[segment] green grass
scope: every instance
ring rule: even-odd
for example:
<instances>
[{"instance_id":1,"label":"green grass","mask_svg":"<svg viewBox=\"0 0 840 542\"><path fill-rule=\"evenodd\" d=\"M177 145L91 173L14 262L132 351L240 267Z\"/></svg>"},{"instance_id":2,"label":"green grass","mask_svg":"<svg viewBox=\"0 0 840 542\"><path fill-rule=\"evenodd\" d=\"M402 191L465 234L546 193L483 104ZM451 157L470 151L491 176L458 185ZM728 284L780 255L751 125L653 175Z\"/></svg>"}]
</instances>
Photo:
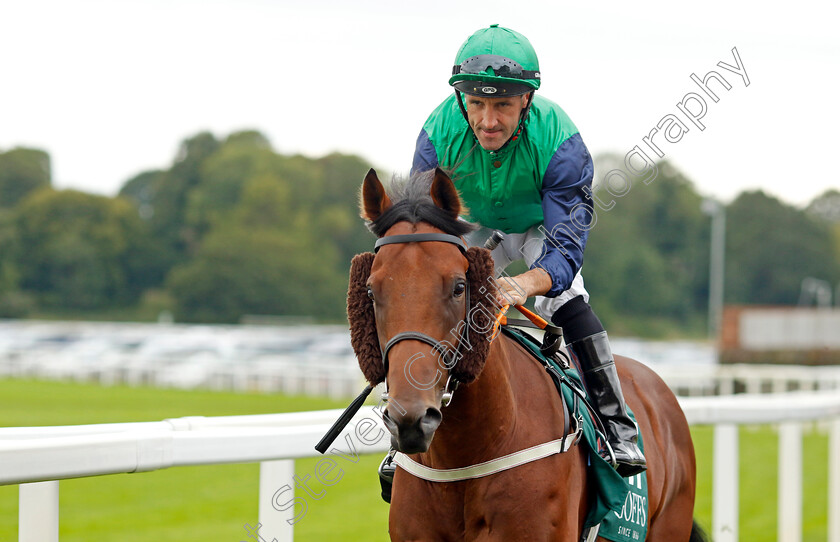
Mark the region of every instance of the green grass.
<instances>
[{"instance_id":1,"label":"green grass","mask_svg":"<svg viewBox=\"0 0 840 542\"><path fill-rule=\"evenodd\" d=\"M776 542L778 498L778 435L770 426L741 428L739 435L740 476L739 493L739 527L740 539L752 542ZM826 435L814 430L805 432L803 440L803 542L825 541L827 537L827 513L828 439ZM713 429L709 427L693 427L692 431L697 459L697 497L695 505L695 516L707 530L711 531L712 505L712 463Z\"/></svg>"},{"instance_id":2,"label":"green grass","mask_svg":"<svg viewBox=\"0 0 840 542\"><path fill-rule=\"evenodd\" d=\"M208 540L230 541L251 540L242 526L257 523L259 467L256 463L200 467L182 467L144 473L106 476L60 481L60 537L63 542L89 541L108 542ZM348 401L287 396L100 386L61 382L0 380L0 426L57 425L161 420L167 418L196 415L215 416L315 410L345 407ZM387 506L379 499L375 472L380 458L363 455L358 464L343 468L345 473L340 483L328 489L322 501L310 501L307 515L296 526L296 539L332 541L361 540L387 540ZM17 540L18 486L0 486L0 541ZM296 461L298 474L313 473L317 458Z\"/></svg>"},{"instance_id":3,"label":"green grass","mask_svg":"<svg viewBox=\"0 0 840 542\"><path fill-rule=\"evenodd\" d=\"M258 464L182 467L146 473L113 475L60 482L60 535L62 542L100 541L133 541L179 542L185 540L250 541L243 525L257 522ZM346 401L268 395L100 386L70 383L0 380L0 426L51 425L161 420L165 418L195 415L220 416L345 407ZM376 469L380 457L367 455L354 465L337 458L344 474L340 482L330 487L317 486L326 492L321 500L308 499L308 513L295 527L297 541L386 541L388 507L380 501ZM740 539L754 542L775 541L777 497L777 436L770 427L741 430ZM807 432L803 444L805 485L804 541L826 540L827 437L815 432ZM712 428L699 426L693 430L698 459L698 493L695 515L709 531L711 527ZM0 486L0 541L17 540L17 486ZM314 473L316 458L296 461L298 476Z\"/></svg>"}]
</instances>

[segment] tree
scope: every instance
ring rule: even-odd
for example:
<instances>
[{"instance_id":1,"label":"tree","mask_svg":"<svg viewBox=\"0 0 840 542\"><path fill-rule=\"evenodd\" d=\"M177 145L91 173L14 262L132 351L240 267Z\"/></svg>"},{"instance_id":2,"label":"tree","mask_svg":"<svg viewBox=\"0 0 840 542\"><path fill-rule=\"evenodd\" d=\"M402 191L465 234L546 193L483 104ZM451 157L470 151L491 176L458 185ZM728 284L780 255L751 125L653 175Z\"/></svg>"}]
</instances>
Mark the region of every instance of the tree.
<instances>
[{"instance_id":1,"label":"tree","mask_svg":"<svg viewBox=\"0 0 840 542\"><path fill-rule=\"evenodd\" d=\"M808 213L825 221L833 223L840 223L840 191L834 189L826 191L817 197L807 206L806 210Z\"/></svg>"},{"instance_id":2,"label":"tree","mask_svg":"<svg viewBox=\"0 0 840 542\"><path fill-rule=\"evenodd\" d=\"M835 261L840 265L840 191L836 190L828 190L813 200L806 209L809 214L826 223L832 232L833 240L833 245L831 249L833 252ZM834 304L840 307L840 299L836 299ZM840 290L836 290L836 295L840 295Z\"/></svg>"},{"instance_id":3,"label":"tree","mask_svg":"<svg viewBox=\"0 0 840 542\"><path fill-rule=\"evenodd\" d=\"M759 190L740 194L727 208L727 237L726 298L728 302L770 304L797 304L802 280L807 277L814 277L835 284L840 280L840 263L831 249L832 237L830 226L812 215L785 204Z\"/></svg>"},{"instance_id":4,"label":"tree","mask_svg":"<svg viewBox=\"0 0 840 542\"><path fill-rule=\"evenodd\" d=\"M306 315L330 319L343 318L347 280L339 251L332 239L320 234L319 224L313 221L312 210L294 201L290 184L283 177L270 173L264 173L256 176L245 183L237 204L213 225L193 259L173 270L167 283L176 304L176 318L186 321L235 322L247 314Z\"/></svg>"},{"instance_id":5,"label":"tree","mask_svg":"<svg viewBox=\"0 0 840 542\"><path fill-rule=\"evenodd\" d=\"M19 258L20 248L17 237L12 214L0 212L0 293L17 290L20 280L20 276L17 259Z\"/></svg>"},{"instance_id":6,"label":"tree","mask_svg":"<svg viewBox=\"0 0 840 542\"><path fill-rule=\"evenodd\" d=\"M336 255L329 245L313 243L306 235L290 236L270 228L236 228L216 231L208 236L193 260L175 268L168 279L168 287L176 303L175 316L180 321L237 323L246 314L273 315L304 315L333 318L343 312L346 278L336 272Z\"/></svg>"},{"instance_id":7,"label":"tree","mask_svg":"<svg viewBox=\"0 0 840 542\"><path fill-rule=\"evenodd\" d=\"M148 172L131 180L124 188L142 203L138 210L146 218L153 233L166 252L175 255L178 261L183 261L196 247L198 240L195 233L185 222L186 210L189 194L201 181L201 169L203 164L219 147L219 143L211 133L203 132L183 141L177 154L173 167L163 172Z\"/></svg>"},{"instance_id":8,"label":"tree","mask_svg":"<svg viewBox=\"0 0 840 542\"><path fill-rule=\"evenodd\" d=\"M78 309L90 309L124 304L135 301L146 284L138 274L143 271L147 254L142 247L149 245L148 234L128 200L93 195L71 190L57 191L50 189L44 189L29 197L17 207L15 214L16 241L19 245L18 263L21 288L38 296L45 306Z\"/></svg>"},{"instance_id":9,"label":"tree","mask_svg":"<svg viewBox=\"0 0 840 542\"><path fill-rule=\"evenodd\" d=\"M238 203L245 185L257 177L276 174L276 155L265 138L257 132L239 132L230 136L202 165L200 182L188 192L184 220L186 227L200 239L210 231L214 225L227 219L229 214Z\"/></svg>"},{"instance_id":10,"label":"tree","mask_svg":"<svg viewBox=\"0 0 840 542\"><path fill-rule=\"evenodd\" d=\"M629 190L621 197L610 196L603 186L595 190L605 205L594 207L597 219L587 245L584 262L584 275L588 291L593 295L592 301L607 324L628 330L622 322L629 322L639 317L674 321L684 326L699 320L698 315L704 310L708 291L707 281L709 234L708 220L701 212L701 198L687 178L668 162L660 162L656 179L647 184L634 178ZM615 155L596 156L596 171L607 171L618 168L622 162ZM616 203L609 209L603 209L611 201ZM634 325L633 332L638 332L642 326Z\"/></svg>"},{"instance_id":11,"label":"tree","mask_svg":"<svg viewBox=\"0 0 840 542\"><path fill-rule=\"evenodd\" d=\"M16 233L12 213L0 211L0 318L23 318L35 307L35 303L31 296L20 290L20 275L18 259L20 255L20 246Z\"/></svg>"},{"instance_id":12,"label":"tree","mask_svg":"<svg viewBox=\"0 0 840 542\"><path fill-rule=\"evenodd\" d=\"M36 149L16 148L0 154L0 210L12 208L26 196L34 191L51 185L51 174L50 157L46 152Z\"/></svg>"},{"instance_id":13,"label":"tree","mask_svg":"<svg viewBox=\"0 0 840 542\"><path fill-rule=\"evenodd\" d=\"M345 273L349 271L349 264L355 254L370 250L373 238L359 217L358 204L362 181L371 164L356 156L333 153L318 160L323 172L324 186L328 188L322 198L318 220L326 236L334 242L341 255L342 269Z\"/></svg>"},{"instance_id":14,"label":"tree","mask_svg":"<svg viewBox=\"0 0 840 542\"><path fill-rule=\"evenodd\" d=\"M123 185L118 195L131 201L138 209L138 213L141 218L147 221L154 217L154 201L159 185L164 182L165 172L160 170L150 170L141 173L132 178Z\"/></svg>"}]
</instances>

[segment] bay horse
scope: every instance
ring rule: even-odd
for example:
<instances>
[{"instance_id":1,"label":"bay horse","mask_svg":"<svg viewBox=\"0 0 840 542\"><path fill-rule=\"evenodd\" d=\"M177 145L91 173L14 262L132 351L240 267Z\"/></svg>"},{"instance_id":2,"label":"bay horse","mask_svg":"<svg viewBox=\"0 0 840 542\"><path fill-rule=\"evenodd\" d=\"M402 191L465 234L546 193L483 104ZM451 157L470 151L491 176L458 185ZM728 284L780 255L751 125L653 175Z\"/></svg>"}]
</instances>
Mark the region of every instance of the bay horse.
<instances>
[{"instance_id":1,"label":"bay horse","mask_svg":"<svg viewBox=\"0 0 840 542\"><path fill-rule=\"evenodd\" d=\"M378 239L376 253L357 254L351 265L348 305L352 344L364 375L371 385L387 381L387 407L382 414L394 447L422 465L437 469L454 469L489 461L563 436L564 413L560 395L550 377L525 348L504 334L492 337L494 311L493 262L487 249L466 246L462 237L474 227L458 217L465 211L451 178L441 169L412 176L407 182L393 182L387 192L372 168L364 178L361 201L362 215ZM399 468L395 472L388 530L392 541L579 541L595 489L588 463L589 449L577 444L564 453L558 453L491 475L456 482L429 482ZM674 394L652 370L629 358L614 356L626 401L635 414L645 445L649 505L647 541L670 542L704 540L693 518L695 490L695 456L688 425ZM453 382L461 383L453 396Z\"/></svg>"}]
</instances>

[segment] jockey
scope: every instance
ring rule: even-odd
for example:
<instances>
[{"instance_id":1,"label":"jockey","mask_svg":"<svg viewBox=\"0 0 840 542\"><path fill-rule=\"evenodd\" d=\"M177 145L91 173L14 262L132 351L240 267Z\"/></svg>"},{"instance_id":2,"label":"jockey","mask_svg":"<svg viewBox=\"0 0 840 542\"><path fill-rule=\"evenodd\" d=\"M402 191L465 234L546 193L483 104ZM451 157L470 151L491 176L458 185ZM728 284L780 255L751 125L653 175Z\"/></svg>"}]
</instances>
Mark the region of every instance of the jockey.
<instances>
[{"instance_id":1,"label":"jockey","mask_svg":"<svg viewBox=\"0 0 840 542\"><path fill-rule=\"evenodd\" d=\"M449 83L456 91L431 113L417 140L412 172L441 167L449 171L470 213L465 218L482 226L467 241L480 247L494 229L505 233L505 239L491 252L498 272L515 260L523 259L530 269L522 274L498 281L500 303L521 304L534 295L536 311L564 330L565 341L578 361L593 404L604 424L620 475L626 477L644 471L647 463L637 444L637 428L628 415L606 331L589 304L580 271L588 233L595 222L595 211L591 205L593 162L577 128L560 106L534 93L540 86L540 71L536 53L525 35L493 24L470 35L458 51Z\"/></svg>"}]
</instances>

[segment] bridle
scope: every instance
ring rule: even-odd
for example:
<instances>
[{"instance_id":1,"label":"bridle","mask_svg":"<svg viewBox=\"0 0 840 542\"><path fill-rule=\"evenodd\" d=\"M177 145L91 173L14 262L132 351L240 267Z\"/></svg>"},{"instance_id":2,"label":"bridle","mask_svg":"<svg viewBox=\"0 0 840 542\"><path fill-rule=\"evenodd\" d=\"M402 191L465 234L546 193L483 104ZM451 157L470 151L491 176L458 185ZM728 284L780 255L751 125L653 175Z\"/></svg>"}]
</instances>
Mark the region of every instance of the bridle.
<instances>
[{"instance_id":1,"label":"bridle","mask_svg":"<svg viewBox=\"0 0 840 542\"><path fill-rule=\"evenodd\" d=\"M472 479L491 475L568 450L577 443L583 429L583 419L577 412L577 398L572 416L564 401L564 436L560 438L474 465L449 469L436 469L416 462L402 452L391 453L385 461L392 462L416 477L433 482L453 482ZM419 242L445 242L457 246L463 255L467 256L468 246L462 238L444 233L415 233L387 236L377 239L374 249L375 254L383 245ZM395 335L387 341L384 348L379 344L385 373L386 392L382 394L382 400L388 402L387 385L388 355L395 344L404 340L415 340L428 344L442 354L448 350L443 343L424 333L416 331L405 331ZM373 387L370 382L363 391L344 412L315 447L319 452L324 453L361 407ZM470 280L466 280L466 298L465 317L458 324L461 328L453 359L453 366L459 359L462 345L468 342L470 311ZM458 387L458 380L453 377L451 369L441 397L441 407L450 404L454 390ZM545 366L558 388L562 376L546 362ZM496 325L504 322L506 306L496 319ZM532 321L539 327L545 329L548 323L533 315L542 322ZM487 241L485 248L492 249ZM516 305L520 311L527 310ZM570 387L576 393L575 386ZM574 419L574 428L570 425Z\"/></svg>"},{"instance_id":2,"label":"bridle","mask_svg":"<svg viewBox=\"0 0 840 542\"><path fill-rule=\"evenodd\" d=\"M450 469L435 469L418 463L402 452L394 452L392 462L418 478L434 482L454 482L487 476L556 454L566 452L577 443L582 431L583 424L575 406L574 416L569 416L569 411L564 402L564 436L560 438L474 465ZM375 244L375 253L382 245L405 243L434 241L455 244L464 255L468 248L464 240L453 235L438 233L417 233L381 237ZM445 350L441 342L421 332L407 331L396 334L388 340L382 352L382 359L386 376L388 367L388 353L394 345L403 340L417 340L430 345L442 354ZM470 311L470 292L468 279L466 291L466 306L465 319L459 323L462 328L453 360L457 362L462 344L468 341L467 337ZM458 382L450 372L441 401L442 406L448 406ZM356 401L360 406L365 397L361 396ZM504 312L497 317L497 323L501 322ZM386 391L382 396L385 401L389 399ZM344 417L348 420L352 412ZM573 418L575 427L570 426ZM543 322L541 327L545 327L547 323Z\"/></svg>"},{"instance_id":3,"label":"bridle","mask_svg":"<svg viewBox=\"0 0 840 542\"><path fill-rule=\"evenodd\" d=\"M418 242L444 242L452 244L458 247L462 254L465 254L469 247L463 239L454 235L439 233L415 233L385 236L378 239L375 244L374 254L383 246L390 244L400 244ZM388 355L393 346L404 340L415 340L426 343L443 356L447 350L443 343L424 333L416 331L405 331L397 334L390 338L382 349L382 360L385 372L387 376L388 364ZM465 294L466 305L465 318L459 325L461 332L452 358L453 364L460 358L461 345L468 342L467 336L469 327L468 320L470 312L470 293L469 280L467 280ZM442 406L447 406L450 402L459 382L450 372L441 400Z\"/></svg>"}]
</instances>

